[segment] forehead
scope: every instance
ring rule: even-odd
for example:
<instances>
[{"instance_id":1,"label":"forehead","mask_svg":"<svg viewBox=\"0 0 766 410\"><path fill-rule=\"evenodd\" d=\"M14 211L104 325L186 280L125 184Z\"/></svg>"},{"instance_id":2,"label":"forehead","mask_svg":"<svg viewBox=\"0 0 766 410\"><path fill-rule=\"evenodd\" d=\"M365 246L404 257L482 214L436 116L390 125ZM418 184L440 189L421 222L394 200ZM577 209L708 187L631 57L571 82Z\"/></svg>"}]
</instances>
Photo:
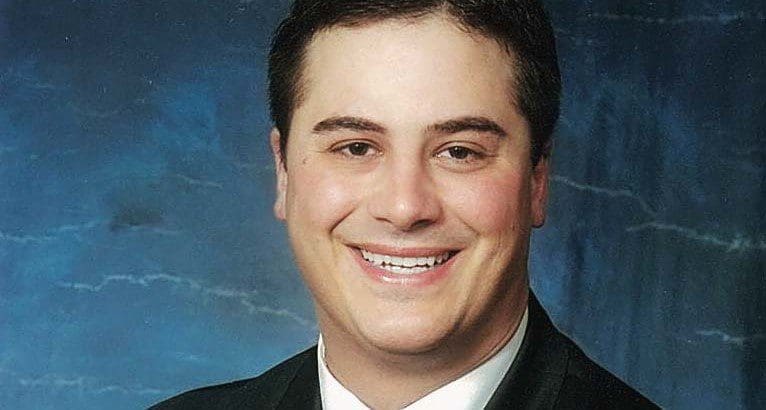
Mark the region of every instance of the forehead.
<instances>
[{"instance_id":1,"label":"forehead","mask_svg":"<svg viewBox=\"0 0 766 410\"><path fill-rule=\"evenodd\" d=\"M301 109L312 114L317 110L336 111L332 114L359 114L364 115L406 113L411 117L417 114L432 120L436 117L455 115L486 115L488 111L508 110L505 115L514 110L514 67L512 55L498 42L483 35L466 31L446 15L437 14L412 20L387 20L354 27L333 27L317 34L307 48L302 77L302 103L296 109L296 116ZM372 110L379 113L364 112Z\"/></svg>"}]
</instances>

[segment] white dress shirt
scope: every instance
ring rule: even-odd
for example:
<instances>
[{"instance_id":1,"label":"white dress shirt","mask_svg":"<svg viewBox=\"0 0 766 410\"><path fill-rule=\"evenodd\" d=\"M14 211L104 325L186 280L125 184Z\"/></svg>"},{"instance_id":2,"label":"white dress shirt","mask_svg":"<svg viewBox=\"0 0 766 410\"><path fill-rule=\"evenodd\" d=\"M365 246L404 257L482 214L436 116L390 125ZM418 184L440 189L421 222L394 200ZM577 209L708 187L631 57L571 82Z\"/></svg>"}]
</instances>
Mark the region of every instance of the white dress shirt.
<instances>
[{"instance_id":1,"label":"white dress shirt","mask_svg":"<svg viewBox=\"0 0 766 410\"><path fill-rule=\"evenodd\" d=\"M435 390L404 408L404 410L448 409L461 410L471 410L484 408L501 382L505 374L513 362L518 353L527 327L528 315L528 308L523 315L517 331L501 350L481 365L457 379ZM330 372L324 360L324 344L320 333L318 344L318 361L319 383L323 410L368 410L369 408L351 392L342 385Z\"/></svg>"}]
</instances>

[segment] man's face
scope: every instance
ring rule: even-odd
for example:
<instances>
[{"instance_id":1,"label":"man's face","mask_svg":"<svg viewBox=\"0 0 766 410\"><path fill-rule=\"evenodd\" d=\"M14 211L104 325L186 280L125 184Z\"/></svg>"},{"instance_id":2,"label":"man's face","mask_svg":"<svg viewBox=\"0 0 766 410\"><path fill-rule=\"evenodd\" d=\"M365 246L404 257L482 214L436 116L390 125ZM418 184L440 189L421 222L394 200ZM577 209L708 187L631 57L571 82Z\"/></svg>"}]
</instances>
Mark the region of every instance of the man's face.
<instances>
[{"instance_id":1,"label":"man's face","mask_svg":"<svg viewBox=\"0 0 766 410\"><path fill-rule=\"evenodd\" d=\"M304 71L305 93L293 116L286 156L286 171L278 164L278 195L275 207L276 216L286 221L296 260L315 299L320 326L326 338L342 337L360 346L396 353L421 353L480 336L495 343L507 335L511 313L521 309L527 286L526 265L531 226L543 224L547 171L546 161L533 168L530 162L530 138L528 126L515 106L512 60L501 45L483 36L467 34L444 17L437 16L407 23L395 20L353 28L334 28L320 33L309 46ZM278 135L272 134L272 146L278 158Z\"/></svg>"}]
</instances>

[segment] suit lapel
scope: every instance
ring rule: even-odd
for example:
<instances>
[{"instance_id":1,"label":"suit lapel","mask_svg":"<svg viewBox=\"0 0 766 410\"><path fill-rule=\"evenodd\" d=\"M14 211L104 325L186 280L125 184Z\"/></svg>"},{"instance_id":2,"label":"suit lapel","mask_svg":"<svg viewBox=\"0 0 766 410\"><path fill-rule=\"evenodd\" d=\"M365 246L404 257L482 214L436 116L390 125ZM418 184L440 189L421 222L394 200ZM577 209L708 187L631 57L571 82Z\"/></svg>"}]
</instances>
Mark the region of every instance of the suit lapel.
<instances>
[{"instance_id":1,"label":"suit lapel","mask_svg":"<svg viewBox=\"0 0 766 410\"><path fill-rule=\"evenodd\" d=\"M313 348L296 371L277 407L280 410L307 409L322 410L320 392L318 379L317 358L317 349Z\"/></svg>"},{"instance_id":2,"label":"suit lapel","mask_svg":"<svg viewBox=\"0 0 766 410\"><path fill-rule=\"evenodd\" d=\"M555 401L564 379L568 354L561 344L556 342L558 338L558 332L554 327L534 295L530 291L529 308L530 319L523 342L517 357L485 409L497 410L513 408L534 409L551 409L555 405Z\"/></svg>"}]
</instances>

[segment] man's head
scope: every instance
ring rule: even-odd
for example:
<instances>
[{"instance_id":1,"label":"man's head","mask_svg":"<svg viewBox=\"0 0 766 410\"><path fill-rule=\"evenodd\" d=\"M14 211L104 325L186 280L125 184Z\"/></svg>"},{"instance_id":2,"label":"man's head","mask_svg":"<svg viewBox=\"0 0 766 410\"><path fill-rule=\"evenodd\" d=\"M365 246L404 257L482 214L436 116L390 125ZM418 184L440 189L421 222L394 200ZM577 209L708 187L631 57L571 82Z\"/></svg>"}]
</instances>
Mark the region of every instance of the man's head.
<instances>
[{"instance_id":1,"label":"man's head","mask_svg":"<svg viewBox=\"0 0 766 410\"><path fill-rule=\"evenodd\" d=\"M328 343L328 355L334 346L407 357L432 355L435 363L446 357L459 357L465 367L478 362L510 337L526 304L528 246L531 229L544 223L547 191L547 159L543 154L557 112L558 78L550 29L538 4L529 2L493 2L335 1L298 3L278 36L272 59L272 100L277 126L270 137L277 164L278 190L274 213L286 222L296 260L315 299L320 327ZM312 25L320 28L290 57L279 45L302 37L289 25ZM530 55L549 54L553 62L527 61ZM498 40L495 33L506 31L518 44ZM342 9L345 17L330 18L333 24L317 25ZM299 62L292 71L286 68L288 56ZM535 142L534 133L546 136L543 142ZM376 9L383 17L370 17ZM547 123L535 123L545 116Z\"/></svg>"},{"instance_id":2,"label":"man's head","mask_svg":"<svg viewBox=\"0 0 766 410\"><path fill-rule=\"evenodd\" d=\"M509 104L516 104L529 124L532 138L532 163L536 164L539 159L549 153L551 135L559 113L561 83L553 30L540 2L535 0L300 0L293 2L290 14L279 27L273 41L269 63L269 96L272 119L280 133L283 154L289 135L293 111L300 105L306 91L305 64L306 49L316 34L334 27L357 27L386 20L415 21L430 14L440 13L448 16L464 30L492 38L506 48L513 61L513 78L515 95L509 95Z\"/></svg>"}]
</instances>

